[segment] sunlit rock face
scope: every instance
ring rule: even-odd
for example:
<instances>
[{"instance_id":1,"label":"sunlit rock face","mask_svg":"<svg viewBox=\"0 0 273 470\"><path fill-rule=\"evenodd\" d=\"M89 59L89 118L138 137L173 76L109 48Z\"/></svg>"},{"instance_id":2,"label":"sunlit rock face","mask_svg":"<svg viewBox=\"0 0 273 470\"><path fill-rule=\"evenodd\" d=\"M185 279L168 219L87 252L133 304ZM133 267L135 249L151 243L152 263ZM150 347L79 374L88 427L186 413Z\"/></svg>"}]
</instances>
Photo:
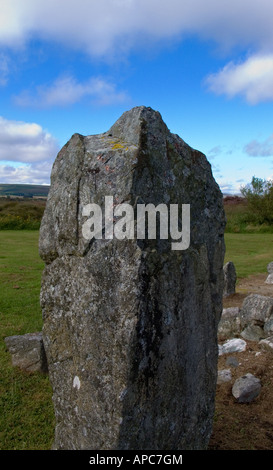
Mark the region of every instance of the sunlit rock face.
<instances>
[{"instance_id":1,"label":"sunlit rock face","mask_svg":"<svg viewBox=\"0 0 273 470\"><path fill-rule=\"evenodd\" d=\"M206 449L212 429L218 357L217 329L222 309L224 242L225 220L221 193L212 175L210 165L204 155L188 146L179 136L171 134L158 112L146 107L138 107L126 112L105 134L85 136L75 134L59 153L53 166L50 191L40 231L40 254L45 263L41 291L41 303L43 315L43 337L52 387L56 419L54 449L175 449ZM178 229L184 238L182 205L190 205L190 239L183 244L181 249L173 248L174 237L162 238L159 231L154 239L137 237L137 205L178 206ZM132 207L136 216L133 222L136 236L122 239L115 236L115 228L122 218L117 210L122 203ZM102 208L102 238L88 238L88 209L90 203ZM113 212L106 218L106 197L113 201ZM109 222L113 230L113 237L109 237Z\"/></svg>"}]
</instances>

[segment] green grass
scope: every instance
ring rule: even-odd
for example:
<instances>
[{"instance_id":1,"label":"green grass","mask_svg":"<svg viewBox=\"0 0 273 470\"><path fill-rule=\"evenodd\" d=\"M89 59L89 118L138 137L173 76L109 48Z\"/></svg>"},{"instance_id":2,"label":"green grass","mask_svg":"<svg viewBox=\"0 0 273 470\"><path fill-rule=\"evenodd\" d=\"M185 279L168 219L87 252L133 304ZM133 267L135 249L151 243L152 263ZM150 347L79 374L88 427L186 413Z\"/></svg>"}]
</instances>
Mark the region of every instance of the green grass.
<instances>
[{"instance_id":1,"label":"green grass","mask_svg":"<svg viewBox=\"0 0 273 470\"><path fill-rule=\"evenodd\" d=\"M46 450L51 448L54 436L54 415L52 401L52 390L47 376L39 373L26 373L12 366L10 353L5 348L4 337L13 335L41 331L42 325L42 318L39 299L42 270L44 266L38 254L38 231L14 230L2 230L0 234L0 285L1 289L0 302L0 363L1 367L0 382L0 450ZM273 234L265 233L227 233L225 237L226 247L226 254L225 261L234 261L238 277L245 277L253 273L266 272L267 263L273 260Z\"/></svg>"},{"instance_id":2,"label":"green grass","mask_svg":"<svg viewBox=\"0 0 273 470\"><path fill-rule=\"evenodd\" d=\"M267 272L267 264L273 260L273 225L255 223L255 218L250 212L246 199L242 199L232 201L226 199L224 205L227 221L225 235L226 251L225 262L232 260L235 266L238 278L242 278L247 277L252 274Z\"/></svg>"},{"instance_id":3,"label":"green grass","mask_svg":"<svg viewBox=\"0 0 273 470\"><path fill-rule=\"evenodd\" d=\"M54 416L51 398L52 392L47 375L43 375L39 373L26 373L12 366L11 357L5 346L4 337L38 331L42 329L42 316L39 301L39 297L42 271L44 266L38 254L38 231L9 231L0 231L0 284L1 288L0 303L0 362L1 366L0 385L0 450L21 450L25 449L40 450L50 448L53 437L54 423Z\"/></svg>"},{"instance_id":4,"label":"green grass","mask_svg":"<svg viewBox=\"0 0 273 470\"><path fill-rule=\"evenodd\" d=\"M225 239L226 249L225 262L230 261L234 263L236 269L237 277L242 278L247 277L252 274L267 272L267 264L273 260L273 233L225 233Z\"/></svg>"}]
</instances>

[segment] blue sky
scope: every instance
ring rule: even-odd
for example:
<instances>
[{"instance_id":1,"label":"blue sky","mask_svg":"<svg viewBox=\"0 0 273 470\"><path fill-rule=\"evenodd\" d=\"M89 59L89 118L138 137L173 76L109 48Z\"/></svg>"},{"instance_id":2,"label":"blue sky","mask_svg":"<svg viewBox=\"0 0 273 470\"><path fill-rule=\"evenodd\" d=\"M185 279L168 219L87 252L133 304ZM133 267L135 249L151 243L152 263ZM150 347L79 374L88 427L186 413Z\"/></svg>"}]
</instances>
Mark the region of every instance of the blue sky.
<instances>
[{"instance_id":1,"label":"blue sky","mask_svg":"<svg viewBox=\"0 0 273 470\"><path fill-rule=\"evenodd\" d=\"M239 193L241 186L248 183L254 175L264 179L273 178L273 1L267 0L102 0L0 0L0 183L49 184L52 164L59 150L75 132L88 135L107 131L123 112L135 106L146 105L160 112L170 131L178 134L190 145L206 154L217 182L224 193Z\"/></svg>"}]
</instances>

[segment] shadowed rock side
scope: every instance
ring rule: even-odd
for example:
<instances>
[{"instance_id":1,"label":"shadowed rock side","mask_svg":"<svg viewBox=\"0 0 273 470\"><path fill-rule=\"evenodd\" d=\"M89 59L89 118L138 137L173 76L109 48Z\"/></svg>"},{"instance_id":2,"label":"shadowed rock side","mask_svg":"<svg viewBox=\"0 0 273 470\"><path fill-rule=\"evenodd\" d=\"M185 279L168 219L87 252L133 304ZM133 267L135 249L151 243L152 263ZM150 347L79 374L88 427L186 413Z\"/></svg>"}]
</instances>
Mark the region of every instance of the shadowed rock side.
<instances>
[{"instance_id":1,"label":"shadowed rock side","mask_svg":"<svg viewBox=\"0 0 273 470\"><path fill-rule=\"evenodd\" d=\"M43 314L43 335L53 393L56 421L54 449L114 449L157 450L203 449L207 447L212 429L218 357L217 328L222 309L224 242L225 220L221 193L212 176L210 166L203 154L191 148L179 137L170 133L159 113L144 107L137 107L123 114L107 133L85 137L75 134L59 153L53 166L50 191L40 231L40 254L46 265L43 275L41 293L41 303ZM95 203L103 207L105 196L113 196L114 206L125 202L134 207L138 204L181 204L191 204L191 236L189 249L181 251L171 250L171 239L87 240L82 235L82 227L87 218L81 214L86 204Z\"/></svg>"}]
</instances>

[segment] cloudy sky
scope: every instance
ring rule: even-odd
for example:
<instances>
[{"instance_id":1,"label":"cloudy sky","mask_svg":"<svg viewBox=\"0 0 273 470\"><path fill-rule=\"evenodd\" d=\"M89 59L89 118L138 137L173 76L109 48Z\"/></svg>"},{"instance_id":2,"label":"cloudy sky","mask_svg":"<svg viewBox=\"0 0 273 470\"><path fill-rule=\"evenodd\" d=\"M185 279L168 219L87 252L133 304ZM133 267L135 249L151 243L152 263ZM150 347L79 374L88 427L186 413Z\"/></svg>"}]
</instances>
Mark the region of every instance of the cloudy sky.
<instances>
[{"instance_id":1,"label":"cloudy sky","mask_svg":"<svg viewBox=\"0 0 273 470\"><path fill-rule=\"evenodd\" d=\"M273 0L40 0L0 0L0 183L20 183L49 184L51 167L58 151L75 132L88 135L107 131L123 112L135 106L146 105L158 110L171 131L178 134L190 145L206 154L211 164L215 179L224 193L238 193L241 186L249 182L254 175L265 179L273 177Z\"/></svg>"}]
</instances>

